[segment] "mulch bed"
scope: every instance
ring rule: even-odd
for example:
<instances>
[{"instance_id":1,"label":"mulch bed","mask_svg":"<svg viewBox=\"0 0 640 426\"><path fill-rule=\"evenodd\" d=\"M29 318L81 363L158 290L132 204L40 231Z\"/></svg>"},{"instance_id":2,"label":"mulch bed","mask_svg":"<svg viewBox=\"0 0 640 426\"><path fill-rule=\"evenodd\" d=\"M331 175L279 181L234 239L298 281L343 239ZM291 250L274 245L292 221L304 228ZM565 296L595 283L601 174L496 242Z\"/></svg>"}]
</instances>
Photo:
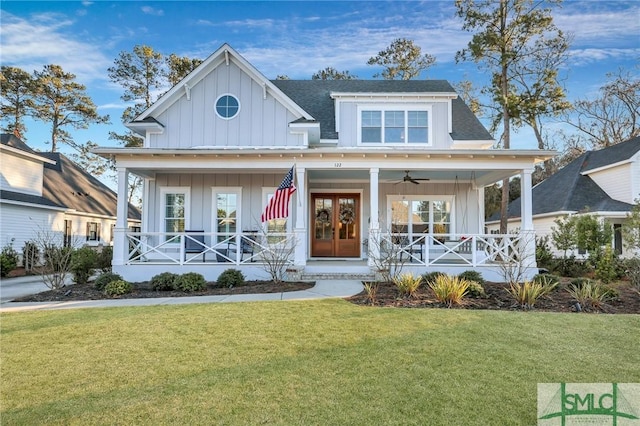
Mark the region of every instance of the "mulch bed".
<instances>
[{"instance_id":1,"label":"mulch bed","mask_svg":"<svg viewBox=\"0 0 640 426\"><path fill-rule=\"evenodd\" d=\"M303 282L285 282L277 284L271 281L247 281L245 285L228 288L215 287L215 283L208 283L207 290L195 292L171 291L158 291L152 290L148 282L134 283L134 290L130 293L114 297L108 296L90 284L76 284L64 287L60 289L47 291L13 300L18 302L76 301L89 300L147 298L170 297L181 297L215 295L251 294L256 293L274 293L304 290L314 287L315 283Z\"/></svg>"},{"instance_id":2,"label":"mulch bed","mask_svg":"<svg viewBox=\"0 0 640 426\"><path fill-rule=\"evenodd\" d=\"M373 306L388 307L413 308L441 308L446 307L436 300L431 290L423 284L414 297L406 297L400 296L394 284L390 283L379 283L376 300ZM509 310L524 310L514 300L507 290L508 285L503 283L485 283L484 287L486 294L486 298L465 298L463 304L453 308L462 309ZM640 314L640 293L625 282L620 282L613 286L618 292L618 298L609 301L593 312L627 314ZM548 295L541 297L534 306L534 311L568 312L576 312L575 302L567 291L567 284L563 283ZM353 303L361 305L371 305L366 293L364 292L347 299Z\"/></svg>"}]
</instances>

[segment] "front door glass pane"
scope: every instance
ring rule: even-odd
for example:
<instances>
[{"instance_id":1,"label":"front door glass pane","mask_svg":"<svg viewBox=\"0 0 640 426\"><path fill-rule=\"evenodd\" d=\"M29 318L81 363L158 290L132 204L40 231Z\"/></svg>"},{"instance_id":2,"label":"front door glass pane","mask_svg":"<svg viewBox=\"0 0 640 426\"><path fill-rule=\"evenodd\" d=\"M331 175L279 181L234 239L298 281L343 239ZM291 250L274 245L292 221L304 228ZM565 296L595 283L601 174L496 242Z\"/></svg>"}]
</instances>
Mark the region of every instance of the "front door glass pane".
<instances>
[{"instance_id":1,"label":"front door glass pane","mask_svg":"<svg viewBox=\"0 0 640 426\"><path fill-rule=\"evenodd\" d=\"M333 212L332 199L326 198L318 198L315 202L315 238L319 240L332 240L332 224Z\"/></svg>"},{"instance_id":2,"label":"front door glass pane","mask_svg":"<svg viewBox=\"0 0 640 426\"><path fill-rule=\"evenodd\" d=\"M343 240L351 239L355 239L357 235L357 224L356 201L354 198L339 198L339 220L338 224L339 230L339 238Z\"/></svg>"}]
</instances>

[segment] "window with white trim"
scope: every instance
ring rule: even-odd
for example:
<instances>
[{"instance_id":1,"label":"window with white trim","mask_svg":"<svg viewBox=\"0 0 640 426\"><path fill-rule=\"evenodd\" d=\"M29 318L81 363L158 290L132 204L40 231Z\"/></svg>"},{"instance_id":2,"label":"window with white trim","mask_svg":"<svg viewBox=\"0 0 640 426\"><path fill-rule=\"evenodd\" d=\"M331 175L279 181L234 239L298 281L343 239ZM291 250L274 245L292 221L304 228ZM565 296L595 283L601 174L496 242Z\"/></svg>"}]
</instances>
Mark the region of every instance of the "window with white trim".
<instances>
[{"instance_id":1,"label":"window with white trim","mask_svg":"<svg viewBox=\"0 0 640 426\"><path fill-rule=\"evenodd\" d=\"M86 229L86 241L99 241L100 239L100 224L97 222L87 222Z\"/></svg>"},{"instance_id":2,"label":"window with white trim","mask_svg":"<svg viewBox=\"0 0 640 426\"><path fill-rule=\"evenodd\" d=\"M409 108L402 106L390 106L383 108L376 106L360 106L358 119L359 144L392 144L396 145L409 144L431 145L430 131L431 127L431 106L424 106Z\"/></svg>"},{"instance_id":3,"label":"window with white trim","mask_svg":"<svg viewBox=\"0 0 640 426\"><path fill-rule=\"evenodd\" d=\"M425 233L438 234L448 234L453 232L453 196L417 196L390 196L388 200L388 207L390 222L390 228L392 232L401 233L406 233L412 236Z\"/></svg>"},{"instance_id":4,"label":"window with white trim","mask_svg":"<svg viewBox=\"0 0 640 426\"><path fill-rule=\"evenodd\" d=\"M184 187L165 187L161 189L161 209L160 228L161 232L167 233L164 238L165 241L172 240L173 243L178 243L179 240L173 232L182 232L189 227L190 197L190 188Z\"/></svg>"},{"instance_id":5,"label":"window with white trim","mask_svg":"<svg viewBox=\"0 0 640 426\"><path fill-rule=\"evenodd\" d=\"M241 203L241 188L236 187L228 188L218 187L220 188L213 188L212 197L214 205L213 224L213 229L217 236L217 241L221 242L229 239L236 233L242 230L240 221Z\"/></svg>"}]
</instances>

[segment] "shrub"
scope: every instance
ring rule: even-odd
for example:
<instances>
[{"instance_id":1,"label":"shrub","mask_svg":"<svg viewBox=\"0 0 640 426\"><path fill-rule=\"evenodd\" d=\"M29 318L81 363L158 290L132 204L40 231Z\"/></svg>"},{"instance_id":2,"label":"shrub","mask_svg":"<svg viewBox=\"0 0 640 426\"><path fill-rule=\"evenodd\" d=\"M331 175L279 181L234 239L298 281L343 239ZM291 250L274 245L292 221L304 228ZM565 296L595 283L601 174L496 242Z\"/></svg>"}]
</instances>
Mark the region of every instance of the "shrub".
<instances>
[{"instance_id":1,"label":"shrub","mask_svg":"<svg viewBox=\"0 0 640 426\"><path fill-rule=\"evenodd\" d=\"M98 254L96 264L96 268L101 270L103 272L109 272L112 270L113 246L104 246Z\"/></svg>"},{"instance_id":2,"label":"shrub","mask_svg":"<svg viewBox=\"0 0 640 426\"><path fill-rule=\"evenodd\" d=\"M221 273L216 282L218 287L223 287L230 288L236 286L240 286L244 284L245 278L241 271L234 269L228 269Z\"/></svg>"},{"instance_id":3,"label":"shrub","mask_svg":"<svg viewBox=\"0 0 640 426\"><path fill-rule=\"evenodd\" d=\"M624 261L625 273L626 277L630 280L631 285L635 287L640 292L640 258L631 258Z\"/></svg>"},{"instance_id":4,"label":"shrub","mask_svg":"<svg viewBox=\"0 0 640 426\"><path fill-rule=\"evenodd\" d=\"M179 276L176 274L168 272L163 272L152 277L150 282L152 290L159 291L170 291L176 288L175 284Z\"/></svg>"},{"instance_id":5,"label":"shrub","mask_svg":"<svg viewBox=\"0 0 640 426\"><path fill-rule=\"evenodd\" d=\"M200 291L206 289L207 285L205 278L201 274L193 272L189 272L182 275L177 278L175 284L176 288L180 290L185 292L189 292Z\"/></svg>"},{"instance_id":6,"label":"shrub","mask_svg":"<svg viewBox=\"0 0 640 426\"><path fill-rule=\"evenodd\" d=\"M78 284L86 284L94 271L98 256L95 250L89 247L84 247L76 250L72 253L71 260L71 271L73 275L74 282Z\"/></svg>"},{"instance_id":7,"label":"shrub","mask_svg":"<svg viewBox=\"0 0 640 426\"><path fill-rule=\"evenodd\" d=\"M475 281L469 281L468 280L469 284L467 291L467 295L472 298L482 298L486 297L486 293L484 289L483 285Z\"/></svg>"},{"instance_id":8,"label":"shrub","mask_svg":"<svg viewBox=\"0 0 640 426\"><path fill-rule=\"evenodd\" d=\"M422 277L416 277L409 273L405 273L391 279L399 291L400 295L412 297L414 296L422 281Z\"/></svg>"},{"instance_id":9,"label":"shrub","mask_svg":"<svg viewBox=\"0 0 640 426\"><path fill-rule=\"evenodd\" d=\"M22 264L26 271L31 271L38 264L40 255L40 251L37 244L32 241L26 241L23 247L22 251L23 255L22 260Z\"/></svg>"},{"instance_id":10,"label":"shrub","mask_svg":"<svg viewBox=\"0 0 640 426\"><path fill-rule=\"evenodd\" d=\"M95 288L99 290L104 290L107 284L113 281L119 280L123 280L122 276L118 274L110 272L106 272L97 277L94 283Z\"/></svg>"},{"instance_id":11,"label":"shrub","mask_svg":"<svg viewBox=\"0 0 640 426\"><path fill-rule=\"evenodd\" d=\"M618 274L616 270L616 260L612 248L608 245L604 250L599 258L595 264L595 277L604 283L607 284L617 279L618 278Z\"/></svg>"},{"instance_id":12,"label":"shrub","mask_svg":"<svg viewBox=\"0 0 640 426\"><path fill-rule=\"evenodd\" d=\"M544 294L547 294L558 288L560 283L560 279L558 276L550 274L539 274L534 276L532 280L533 282L541 284L543 288Z\"/></svg>"},{"instance_id":13,"label":"shrub","mask_svg":"<svg viewBox=\"0 0 640 426\"><path fill-rule=\"evenodd\" d=\"M18 255L10 243L4 247L0 253L0 276L5 277L13 270L17 267L18 263Z\"/></svg>"},{"instance_id":14,"label":"shrub","mask_svg":"<svg viewBox=\"0 0 640 426\"><path fill-rule=\"evenodd\" d=\"M575 256L573 256L563 259L564 258L555 259L552 263L552 270L562 276L569 277L578 277L583 274L588 270L588 266L582 261L575 258Z\"/></svg>"},{"instance_id":15,"label":"shrub","mask_svg":"<svg viewBox=\"0 0 640 426\"><path fill-rule=\"evenodd\" d=\"M539 267L550 268L552 264L553 258L553 254L549 246L549 236L543 236L543 237L536 239L536 261Z\"/></svg>"},{"instance_id":16,"label":"shrub","mask_svg":"<svg viewBox=\"0 0 640 426\"><path fill-rule=\"evenodd\" d=\"M379 284L377 281L367 281L362 283L366 294L367 295L367 299L372 306L376 303L377 299L377 295Z\"/></svg>"},{"instance_id":17,"label":"shrub","mask_svg":"<svg viewBox=\"0 0 640 426\"><path fill-rule=\"evenodd\" d=\"M595 281L588 278L580 277L572 280L571 281L571 285L578 288L582 288L585 284L594 285L597 283Z\"/></svg>"},{"instance_id":18,"label":"shrub","mask_svg":"<svg viewBox=\"0 0 640 426\"><path fill-rule=\"evenodd\" d=\"M571 285L567 292L578 302L580 306L578 309L589 311L595 309L600 309L605 302L618 296L616 291L608 287L590 280L583 283L581 286Z\"/></svg>"},{"instance_id":19,"label":"shrub","mask_svg":"<svg viewBox=\"0 0 640 426\"><path fill-rule=\"evenodd\" d=\"M546 292L544 287L540 282L530 281L525 281L523 284L515 283L510 284L508 291L514 298L521 308L526 309L532 309L539 297L543 296Z\"/></svg>"},{"instance_id":20,"label":"shrub","mask_svg":"<svg viewBox=\"0 0 640 426\"><path fill-rule=\"evenodd\" d=\"M423 274L422 278L423 282L424 282L428 285L434 282L436 282L435 281L437 277L446 275L444 272L436 271L428 273L424 274Z\"/></svg>"},{"instance_id":21,"label":"shrub","mask_svg":"<svg viewBox=\"0 0 640 426\"><path fill-rule=\"evenodd\" d=\"M116 296L121 295L132 292L133 286L129 282L122 280L116 280L110 282L105 286L104 291L105 294L111 296Z\"/></svg>"},{"instance_id":22,"label":"shrub","mask_svg":"<svg viewBox=\"0 0 640 426\"><path fill-rule=\"evenodd\" d=\"M480 272L472 270L467 270L458 275L459 278L464 279L468 281L474 281L480 285L484 285L485 281Z\"/></svg>"},{"instance_id":23,"label":"shrub","mask_svg":"<svg viewBox=\"0 0 640 426\"><path fill-rule=\"evenodd\" d=\"M432 290L437 300L450 308L455 304L461 304L463 298L466 294L469 286L469 281L444 274L442 274L435 277L435 280L428 284Z\"/></svg>"}]
</instances>

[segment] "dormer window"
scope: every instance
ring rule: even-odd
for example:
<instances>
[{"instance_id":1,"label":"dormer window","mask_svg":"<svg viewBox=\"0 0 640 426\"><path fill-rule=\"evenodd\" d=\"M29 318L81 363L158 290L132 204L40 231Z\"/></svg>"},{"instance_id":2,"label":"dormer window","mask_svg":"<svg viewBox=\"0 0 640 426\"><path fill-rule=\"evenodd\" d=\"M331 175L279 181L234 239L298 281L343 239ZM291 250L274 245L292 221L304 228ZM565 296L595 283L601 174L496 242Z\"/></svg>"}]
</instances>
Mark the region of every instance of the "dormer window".
<instances>
[{"instance_id":1,"label":"dormer window","mask_svg":"<svg viewBox=\"0 0 640 426\"><path fill-rule=\"evenodd\" d=\"M431 144L429 135L431 114L430 107L415 108L397 107L376 108L362 105L359 109L359 140L361 144L420 144L427 145Z\"/></svg>"},{"instance_id":2,"label":"dormer window","mask_svg":"<svg viewBox=\"0 0 640 426\"><path fill-rule=\"evenodd\" d=\"M240 107L239 100L231 94L226 94L219 97L216 101L215 107L216 113L220 118L225 119L230 119L234 117L238 114Z\"/></svg>"}]
</instances>

